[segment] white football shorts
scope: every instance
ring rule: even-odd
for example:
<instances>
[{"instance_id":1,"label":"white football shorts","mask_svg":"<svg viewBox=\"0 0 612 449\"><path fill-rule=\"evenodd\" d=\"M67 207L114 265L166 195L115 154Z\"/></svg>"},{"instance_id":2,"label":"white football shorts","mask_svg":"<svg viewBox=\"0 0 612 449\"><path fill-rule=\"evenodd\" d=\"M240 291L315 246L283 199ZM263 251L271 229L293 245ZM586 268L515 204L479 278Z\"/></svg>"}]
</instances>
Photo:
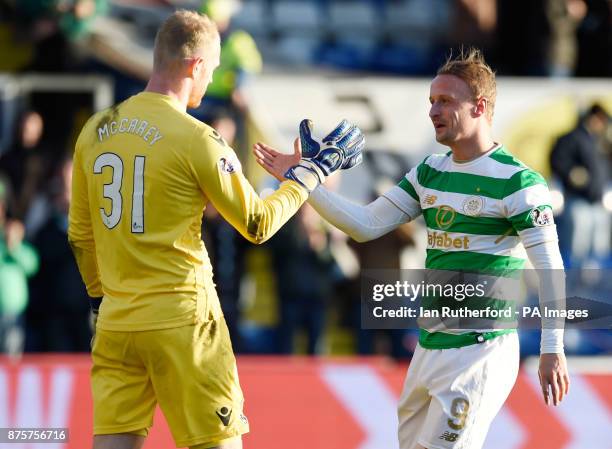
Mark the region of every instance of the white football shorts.
<instances>
[{"instance_id":1,"label":"white football shorts","mask_svg":"<svg viewBox=\"0 0 612 449\"><path fill-rule=\"evenodd\" d=\"M454 349L425 349L418 346L410 364L398 408L399 427L398 432L400 449L414 449L419 444L428 449L480 449L484 443L490 424L506 400L516 381L519 365L519 345L517 333L509 333L481 343Z\"/></svg>"}]
</instances>

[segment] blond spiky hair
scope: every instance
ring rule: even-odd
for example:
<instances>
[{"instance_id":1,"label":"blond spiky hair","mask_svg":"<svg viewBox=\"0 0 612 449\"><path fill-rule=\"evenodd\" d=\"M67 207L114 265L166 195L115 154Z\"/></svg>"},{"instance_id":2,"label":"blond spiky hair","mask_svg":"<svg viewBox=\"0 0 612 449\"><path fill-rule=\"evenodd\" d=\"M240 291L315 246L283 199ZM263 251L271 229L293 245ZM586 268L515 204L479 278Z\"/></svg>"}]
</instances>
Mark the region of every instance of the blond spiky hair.
<instances>
[{"instance_id":1,"label":"blond spiky hair","mask_svg":"<svg viewBox=\"0 0 612 449\"><path fill-rule=\"evenodd\" d=\"M496 98L496 86L495 73L486 62L480 50L471 47L466 49L462 48L459 53L455 56L451 52L445 63L437 70L437 75L453 75L463 80L469 87L473 95L475 101L480 98L484 98L488 101L487 114L487 118L491 121L493 116Z\"/></svg>"}]
</instances>

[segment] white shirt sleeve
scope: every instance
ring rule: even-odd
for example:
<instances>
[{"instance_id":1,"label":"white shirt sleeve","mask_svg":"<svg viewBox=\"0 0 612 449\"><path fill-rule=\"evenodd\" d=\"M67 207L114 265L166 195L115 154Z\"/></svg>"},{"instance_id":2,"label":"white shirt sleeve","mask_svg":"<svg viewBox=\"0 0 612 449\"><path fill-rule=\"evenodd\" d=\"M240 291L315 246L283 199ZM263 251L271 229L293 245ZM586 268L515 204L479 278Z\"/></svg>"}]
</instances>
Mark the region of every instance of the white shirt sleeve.
<instances>
[{"instance_id":1,"label":"white shirt sleeve","mask_svg":"<svg viewBox=\"0 0 612 449\"><path fill-rule=\"evenodd\" d=\"M565 279L563 262L556 239L550 240L550 233L554 232L556 238L556 232L554 225L541 228L530 228L530 234L537 234L540 230L542 234L538 239L544 242L530 246L525 245L527 254L538 275L539 281L539 302L541 307L552 304L556 307L565 306ZM550 353L564 353L563 337L564 333L563 320L546 319L542 317L541 354ZM537 239L534 235L530 235L529 240Z\"/></svg>"},{"instance_id":2,"label":"white shirt sleeve","mask_svg":"<svg viewBox=\"0 0 612 449\"><path fill-rule=\"evenodd\" d=\"M530 260L537 272L539 280L539 303L542 311L546 306L556 308L565 307L565 279L563 263L558 246L558 239L551 206L552 202L550 192L544 180L540 174L530 169L526 169L517 173L508 183L507 188L512 191L503 198L504 209L507 217L518 234ZM542 317L541 353L563 353L563 320Z\"/></svg>"},{"instance_id":3,"label":"white shirt sleeve","mask_svg":"<svg viewBox=\"0 0 612 449\"><path fill-rule=\"evenodd\" d=\"M358 205L336 193L319 186L310 195L308 202L323 218L358 242L363 242L375 239L414 219L383 195L367 205Z\"/></svg>"}]
</instances>

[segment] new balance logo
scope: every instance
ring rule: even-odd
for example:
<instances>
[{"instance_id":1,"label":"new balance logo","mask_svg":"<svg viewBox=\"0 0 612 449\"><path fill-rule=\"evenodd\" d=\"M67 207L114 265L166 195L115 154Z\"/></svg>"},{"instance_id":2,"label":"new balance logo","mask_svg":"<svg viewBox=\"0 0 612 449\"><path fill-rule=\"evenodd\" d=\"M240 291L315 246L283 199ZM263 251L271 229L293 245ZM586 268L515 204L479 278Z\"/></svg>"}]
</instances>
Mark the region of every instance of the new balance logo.
<instances>
[{"instance_id":1,"label":"new balance logo","mask_svg":"<svg viewBox=\"0 0 612 449\"><path fill-rule=\"evenodd\" d=\"M216 410L217 415L225 426L228 426L231 418L232 410L229 408L224 406Z\"/></svg>"},{"instance_id":2,"label":"new balance logo","mask_svg":"<svg viewBox=\"0 0 612 449\"><path fill-rule=\"evenodd\" d=\"M449 442L454 442L458 439L459 435L460 434L449 432L450 431L446 431L438 438L445 440Z\"/></svg>"},{"instance_id":3,"label":"new balance logo","mask_svg":"<svg viewBox=\"0 0 612 449\"><path fill-rule=\"evenodd\" d=\"M426 195L423 203L430 206L436 203L437 197L436 195Z\"/></svg>"}]
</instances>

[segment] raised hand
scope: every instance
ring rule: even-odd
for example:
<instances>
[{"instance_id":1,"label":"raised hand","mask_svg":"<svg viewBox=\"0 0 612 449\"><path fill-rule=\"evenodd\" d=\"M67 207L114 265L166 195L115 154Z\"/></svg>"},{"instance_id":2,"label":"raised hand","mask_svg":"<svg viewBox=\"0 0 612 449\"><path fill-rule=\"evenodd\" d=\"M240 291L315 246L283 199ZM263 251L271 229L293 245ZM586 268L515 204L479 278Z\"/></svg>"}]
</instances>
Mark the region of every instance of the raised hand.
<instances>
[{"instance_id":1,"label":"raised hand","mask_svg":"<svg viewBox=\"0 0 612 449\"><path fill-rule=\"evenodd\" d=\"M300 139L296 138L294 142L294 153L290 154L279 153L277 150L264 143L258 143L253 146L253 153L257 162L270 174L280 181L286 181L285 174L290 168L299 164L302 156L302 151L300 143Z\"/></svg>"},{"instance_id":2,"label":"raised hand","mask_svg":"<svg viewBox=\"0 0 612 449\"><path fill-rule=\"evenodd\" d=\"M340 169L348 169L362 162L362 152L365 145L365 138L359 128L343 120L325 137L320 142L312 137L312 121L305 119L300 123L299 130L300 138L294 142L294 151L292 155L284 154L263 143L256 144L253 151L257 162L267 171L279 180L290 179L299 183L311 192L320 184L324 182L327 176Z\"/></svg>"}]
</instances>

